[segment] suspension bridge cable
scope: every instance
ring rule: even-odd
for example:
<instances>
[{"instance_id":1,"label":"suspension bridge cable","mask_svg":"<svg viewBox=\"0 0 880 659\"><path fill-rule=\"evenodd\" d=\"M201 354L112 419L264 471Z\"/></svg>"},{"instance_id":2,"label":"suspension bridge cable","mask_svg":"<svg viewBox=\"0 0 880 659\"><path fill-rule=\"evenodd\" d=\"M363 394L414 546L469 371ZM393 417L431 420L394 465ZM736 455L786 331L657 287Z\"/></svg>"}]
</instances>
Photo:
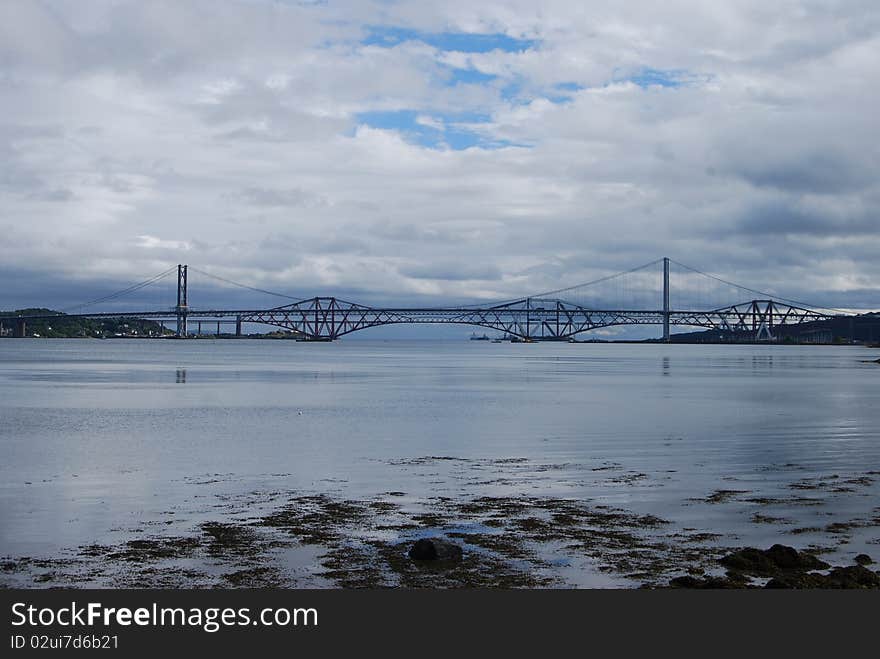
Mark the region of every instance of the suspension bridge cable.
<instances>
[{"instance_id":1,"label":"suspension bridge cable","mask_svg":"<svg viewBox=\"0 0 880 659\"><path fill-rule=\"evenodd\" d=\"M291 300L300 301L304 299L301 297L296 297L243 284L227 278L204 271L193 266L189 266L190 270L206 276L213 279L235 286L245 289Z\"/></svg>"},{"instance_id":2,"label":"suspension bridge cable","mask_svg":"<svg viewBox=\"0 0 880 659\"><path fill-rule=\"evenodd\" d=\"M653 261L634 268L609 275L587 282L559 289L536 294L503 300L478 303L468 305L464 305L458 308L481 307L487 304L493 306L499 306L528 299L544 298L548 296L555 295L590 286L608 281L612 279L636 272L661 263L663 259L657 259Z\"/></svg>"},{"instance_id":3,"label":"suspension bridge cable","mask_svg":"<svg viewBox=\"0 0 880 659\"><path fill-rule=\"evenodd\" d=\"M167 276L176 270L176 265L159 274L145 280L132 285L126 288L90 301L62 309L61 313L68 313L86 308L104 302L110 301L131 293L135 292L152 284Z\"/></svg>"},{"instance_id":4,"label":"suspension bridge cable","mask_svg":"<svg viewBox=\"0 0 880 659\"><path fill-rule=\"evenodd\" d=\"M843 314L848 314L849 312L839 309L809 304L805 302L791 299L776 295L763 291L752 289L726 280L711 274L704 272L692 267L674 260L670 258L670 262L695 273L717 281L729 286L768 298L812 309L831 311Z\"/></svg>"},{"instance_id":5,"label":"suspension bridge cable","mask_svg":"<svg viewBox=\"0 0 880 659\"><path fill-rule=\"evenodd\" d=\"M628 270L609 275L586 283L575 285L530 296L528 297L538 298L552 295L556 295L578 289L604 282L612 279L639 271L658 264L663 261L661 258L656 260Z\"/></svg>"}]
</instances>

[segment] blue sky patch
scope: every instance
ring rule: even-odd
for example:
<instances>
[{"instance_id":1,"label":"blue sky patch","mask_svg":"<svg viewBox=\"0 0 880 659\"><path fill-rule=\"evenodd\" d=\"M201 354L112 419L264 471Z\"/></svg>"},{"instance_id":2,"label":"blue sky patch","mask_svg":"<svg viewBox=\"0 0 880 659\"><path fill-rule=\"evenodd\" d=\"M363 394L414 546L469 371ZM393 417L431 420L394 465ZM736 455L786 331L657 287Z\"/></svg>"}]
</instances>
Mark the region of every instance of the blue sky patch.
<instances>
[{"instance_id":1,"label":"blue sky patch","mask_svg":"<svg viewBox=\"0 0 880 659\"><path fill-rule=\"evenodd\" d=\"M584 86L574 82L564 82L554 85L553 91L546 95L547 100L558 104L571 102L573 98L573 93L585 89Z\"/></svg>"},{"instance_id":2,"label":"blue sky patch","mask_svg":"<svg viewBox=\"0 0 880 659\"><path fill-rule=\"evenodd\" d=\"M657 86L667 88L673 88L682 86L686 81L687 73L682 70L665 70L646 67L640 70L634 74L624 78L615 80L629 81L643 88L647 88Z\"/></svg>"},{"instance_id":3,"label":"blue sky patch","mask_svg":"<svg viewBox=\"0 0 880 659\"><path fill-rule=\"evenodd\" d=\"M456 32L430 33L406 28L387 26L373 26L368 29L368 33L361 43L365 45L373 45L385 47L392 47L407 41L419 41L441 50L474 53L483 53L498 50L509 52L521 52L537 46L536 40L514 38L500 33L489 34Z\"/></svg>"},{"instance_id":4,"label":"blue sky patch","mask_svg":"<svg viewBox=\"0 0 880 659\"><path fill-rule=\"evenodd\" d=\"M379 129L397 131L408 141L428 148L461 150L473 147L488 149L495 149L513 145L506 141L493 140L473 128L472 124L484 124L490 122L491 116L483 114L466 112L462 113L420 112L413 110L401 110L397 111L373 111L360 113L355 116L357 123Z\"/></svg>"},{"instance_id":5,"label":"blue sky patch","mask_svg":"<svg viewBox=\"0 0 880 659\"><path fill-rule=\"evenodd\" d=\"M502 99L510 103L517 103L528 102L529 99L522 100L523 86L521 80L513 80L504 86L501 90L501 95Z\"/></svg>"},{"instance_id":6,"label":"blue sky patch","mask_svg":"<svg viewBox=\"0 0 880 659\"><path fill-rule=\"evenodd\" d=\"M481 84L489 82L496 79L497 75L484 73L475 69L470 69L452 68L449 83L452 86L459 84Z\"/></svg>"},{"instance_id":7,"label":"blue sky patch","mask_svg":"<svg viewBox=\"0 0 880 659\"><path fill-rule=\"evenodd\" d=\"M542 98L556 104L568 103L574 99L572 93L586 88L578 83L570 82L558 83L547 89L529 89L520 76L506 83L500 90L500 96L506 102L512 105L527 105L537 99Z\"/></svg>"}]
</instances>

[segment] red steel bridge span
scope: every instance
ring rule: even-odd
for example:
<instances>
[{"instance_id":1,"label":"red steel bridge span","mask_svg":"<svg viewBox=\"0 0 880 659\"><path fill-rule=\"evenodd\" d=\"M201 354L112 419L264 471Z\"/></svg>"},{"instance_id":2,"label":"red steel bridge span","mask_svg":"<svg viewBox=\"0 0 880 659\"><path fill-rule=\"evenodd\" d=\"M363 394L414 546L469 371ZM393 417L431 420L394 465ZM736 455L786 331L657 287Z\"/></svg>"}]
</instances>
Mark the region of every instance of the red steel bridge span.
<instances>
[{"instance_id":1,"label":"red steel bridge span","mask_svg":"<svg viewBox=\"0 0 880 659\"><path fill-rule=\"evenodd\" d=\"M331 341L351 333L372 327L400 324L462 324L494 330L524 340L568 340L591 330L616 326L639 325L661 325L663 338L669 340L671 326L713 329L749 334L754 340L773 340L775 327L829 319L842 314L817 310L772 298L751 299L715 308L681 309L670 304L670 259L664 258L633 270L582 285L586 287L640 271L649 266L662 263L662 287L658 287L658 308L595 308L576 301L581 286L494 304L453 307L373 307L350 302L334 297L311 297L273 308L199 309L188 305L188 265L177 265L177 304L169 309L145 311L65 313L64 318L138 318L175 323L178 336L187 336L190 322L204 322L220 324L234 324L238 336L245 323L270 325L294 331L311 340ZM16 335L24 336L27 321L54 318L58 315L31 315L3 319L14 322ZM697 271L692 271L745 291L751 291Z\"/></svg>"}]
</instances>

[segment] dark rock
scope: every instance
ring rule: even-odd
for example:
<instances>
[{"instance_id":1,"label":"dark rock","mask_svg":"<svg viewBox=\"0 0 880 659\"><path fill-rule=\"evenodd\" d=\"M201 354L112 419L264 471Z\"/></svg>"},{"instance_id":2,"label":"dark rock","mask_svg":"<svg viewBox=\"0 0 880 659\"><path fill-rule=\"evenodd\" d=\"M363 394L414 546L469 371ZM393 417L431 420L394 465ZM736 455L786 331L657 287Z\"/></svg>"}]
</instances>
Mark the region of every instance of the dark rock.
<instances>
[{"instance_id":1,"label":"dark rock","mask_svg":"<svg viewBox=\"0 0 880 659\"><path fill-rule=\"evenodd\" d=\"M774 544L765 554L781 569L805 570L822 569L829 567L829 564L808 553L800 552L791 547L778 544Z\"/></svg>"},{"instance_id":2,"label":"dark rock","mask_svg":"<svg viewBox=\"0 0 880 659\"><path fill-rule=\"evenodd\" d=\"M880 588L880 575L860 565L855 566L841 567L832 569L827 578L828 582L828 587L833 588Z\"/></svg>"},{"instance_id":3,"label":"dark rock","mask_svg":"<svg viewBox=\"0 0 880 659\"><path fill-rule=\"evenodd\" d=\"M828 588L827 579L824 575L807 573L794 573L775 577L768 582L765 586L766 589L799 589Z\"/></svg>"},{"instance_id":4,"label":"dark rock","mask_svg":"<svg viewBox=\"0 0 880 659\"><path fill-rule=\"evenodd\" d=\"M687 575L671 579L669 583L670 587L682 589L736 589L743 588L744 584L737 580L714 576L707 576L703 578L698 578Z\"/></svg>"},{"instance_id":5,"label":"dark rock","mask_svg":"<svg viewBox=\"0 0 880 659\"><path fill-rule=\"evenodd\" d=\"M772 577L764 586L768 589L880 589L880 572L874 572L863 565L874 562L864 553L856 557L857 565L831 568L827 574L815 571L830 569L827 563L806 552L799 552L791 547L777 544L766 550L746 548L730 553L718 561L728 568L726 577L709 577L681 576L670 580L669 587L699 589L716 588L754 588L746 575Z\"/></svg>"},{"instance_id":6,"label":"dark rock","mask_svg":"<svg viewBox=\"0 0 880 659\"><path fill-rule=\"evenodd\" d=\"M423 560L432 561L436 560L445 561L456 561L461 560L463 556L463 552L461 547L444 539L438 538L424 538L415 542L408 552L409 557L414 560Z\"/></svg>"},{"instance_id":7,"label":"dark rock","mask_svg":"<svg viewBox=\"0 0 880 659\"><path fill-rule=\"evenodd\" d=\"M786 572L795 571L803 571L828 568L828 564L810 554L799 552L792 547L776 544L766 551L754 548L745 548L724 556L719 562L729 569L753 575L774 577Z\"/></svg>"},{"instance_id":8,"label":"dark rock","mask_svg":"<svg viewBox=\"0 0 880 659\"><path fill-rule=\"evenodd\" d=\"M669 585L674 588L702 588L704 581L703 579L688 575L676 577L670 580Z\"/></svg>"},{"instance_id":9,"label":"dark rock","mask_svg":"<svg viewBox=\"0 0 880 659\"><path fill-rule=\"evenodd\" d=\"M831 570L828 575L813 573L791 574L779 576L772 579L767 583L766 588L806 589L810 588L829 589L873 589L880 588L880 576L864 567L858 566L838 567Z\"/></svg>"},{"instance_id":10,"label":"dark rock","mask_svg":"<svg viewBox=\"0 0 880 659\"><path fill-rule=\"evenodd\" d=\"M719 562L726 567L730 569L752 572L759 574L768 573L774 571L774 566L770 560L765 556L763 551L758 549L749 547L736 551L721 558Z\"/></svg>"}]
</instances>

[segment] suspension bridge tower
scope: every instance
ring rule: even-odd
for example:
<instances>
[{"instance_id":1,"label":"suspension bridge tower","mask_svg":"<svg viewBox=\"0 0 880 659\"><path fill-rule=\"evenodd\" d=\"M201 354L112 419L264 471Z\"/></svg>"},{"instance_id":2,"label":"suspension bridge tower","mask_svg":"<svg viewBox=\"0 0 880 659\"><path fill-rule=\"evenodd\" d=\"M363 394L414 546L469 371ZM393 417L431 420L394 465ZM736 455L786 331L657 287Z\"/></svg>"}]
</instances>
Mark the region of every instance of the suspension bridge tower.
<instances>
[{"instance_id":1,"label":"suspension bridge tower","mask_svg":"<svg viewBox=\"0 0 880 659\"><path fill-rule=\"evenodd\" d=\"M187 291L187 273L188 265L177 265L178 273L177 296L177 304L175 310L177 318L177 336L186 338L187 334L187 316L188 312Z\"/></svg>"},{"instance_id":2,"label":"suspension bridge tower","mask_svg":"<svg viewBox=\"0 0 880 659\"><path fill-rule=\"evenodd\" d=\"M663 261L663 339L666 343L670 341L670 293L669 286L670 280L669 273L670 259L664 256Z\"/></svg>"}]
</instances>

